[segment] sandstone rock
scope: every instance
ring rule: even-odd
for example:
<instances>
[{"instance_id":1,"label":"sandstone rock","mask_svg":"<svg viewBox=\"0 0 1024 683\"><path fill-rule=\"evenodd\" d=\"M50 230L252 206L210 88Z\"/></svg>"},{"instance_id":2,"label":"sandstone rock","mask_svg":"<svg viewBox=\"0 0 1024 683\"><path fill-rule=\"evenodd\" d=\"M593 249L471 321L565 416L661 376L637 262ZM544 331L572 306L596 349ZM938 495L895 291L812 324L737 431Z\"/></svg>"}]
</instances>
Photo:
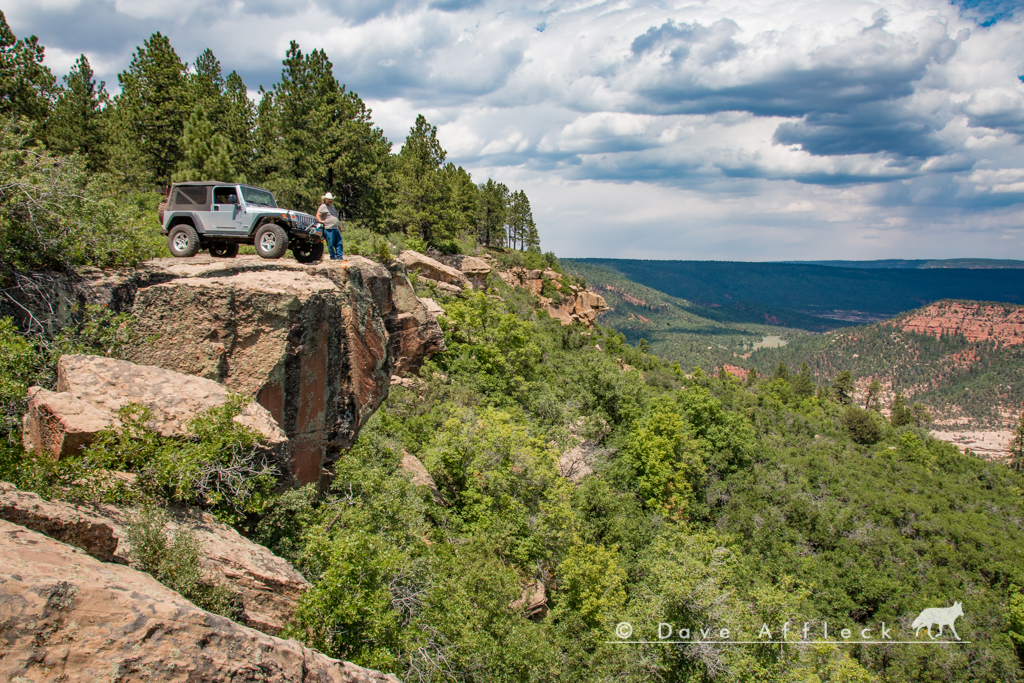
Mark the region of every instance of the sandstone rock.
<instances>
[{"instance_id":1,"label":"sandstone rock","mask_svg":"<svg viewBox=\"0 0 1024 683\"><path fill-rule=\"evenodd\" d=\"M456 268L467 278L474 288L478 289L482 289L486 288L486 279L493 269L485 260L476 257L464 255L454 255L444 257L439 260L446 265Z\"/></svg>"},{"instance_id":2,"label":"sandstone rock","mask_svg":"<svg viewBox=\"0 0 1024 683\"><path fill-rule=\"evenodd\" d=\"M450 284L446 282L436 280L426 277L420 277L420 280L424 285L431 286L442 292L455 296L461 295L464 291L463 289L455 285Z\"/></svg>"},{"instance_id":3,"label":"sandstone rock","mask_svg":"<svg viewBox=\"0 0 1024 683\"><path fill-rule=\"evenodd\" d=\"M163 436L178 437L187 434L187 423L198 414L210 408L222 405L228 400L229 392L221 384L150 366L142 366L116 359L83 355L64 355L58 362L57 393L35 388L29 391L28 409L23 419L23 438L26 449L51 452L57 458L75 453L90 443L101 430L118 424L117 415L119 409L131 403L145 405L151 410L153 419L150 426ZM273 451L283 458L287 448L287 439L270 414L261 405L252 400L234 420L264 435Z\"/></svg>"},{"instance_id":4,"label":"sandstone rock","mask_svg":"<svg viewBox=\"0 0 1024 683\"><path fill-rule=\"evenodd\" d=\"M435 482L421 461L415 456L403 450L402 455L401 468L410 474L410 480L413 485L428 487L433 493L437 494L438 490Z\"/></svg>"},{"instance_id":5,"label":"sandstone rock","mask_svg":"<svg viewBox=\"0 0 1024 683\"><path fill-rule=\"evenodd\" d=\"M896 319L893 324L898 325L905 331L940 337L944 335L963 335L969 342L996 340L1005 345L1015 345L1024 343L1024 307L1007 304L990 304L942 300Z\"/></svg>"},{"instance_id":6,"label":"sandstone rock","mask_svg":"<svg viewBox=\"0 0 1024 683\"><path fill-rule=\"evenodd\" d=\"M466 276L458 269L445 265L434 259L414 251L406 250L399 255L399 260L410 270L430 279L456 286L462 289L469 286L469 282Z\"/></svg>"},{"instance_id":7,"label":"sandstone rock","mask_svg":"<svg viewBox=\"0 0 1024 683\"><path fill-rule=\"evenodd\" d=\"M392 373L412 373L433 353L444 349L443 335L432 313L418 300L402 263L396 261L386 267L358 256L349 257L349 265L328 261L304 266L291 259L267 260L252 255L220 260L204 255L186 259L153 259L132 270L109 271L87 268L81 272L87 302L135 314L141 343L129 351L130 360L216 381L242 394L252 396L271 413L290 440L292 477L302 483L318 481L325 466L350 445L360 427L385 398Z\"/></svg>"},{"instance_id":8,"label":"sandstone rock","mask_svg":"<svg viewBox=\"0 0 1024 683\"><path fill-rule=\"evenodd\" d=\"M550 316L560 321L564 325L571 325L573 321L571 314L561 308L557 308L548 303L544 309L548 314Z\"/></svg>"},{"instance_id":9,"label":"sandstone rock","mask_svg":"<svg viewBox=\"0 0 1024 683\"><path fill-rule=\"evenodd\" d=\"M23 418L23 445L26 450L41 453L50 453L57 459L76 454L84 447L90 444L98 432L119 423L107 413L68 393L53 392L37 387L31 387L28 391L27 411Z\"/></svg>"},{"instance_id":10,"label":"sandstone rock","mask_svg":"<svg viewBox=\"0 0 1024 683\"><path fill-rule=\"evenodd\" d=\"M267 683L399 683L396 677L335 660L295 642L276 638L199 609L148 575L125 566L100 562L85 553L23 527L0 520L0 634L5 646L0 658L0 675L5 681L38 682L58 680L67 683L101 680L145 681L200 681L217 682L259 681Z\"/></svg>"},{"instance_id":11,"label":"sandstone rock","mask_svg":"<svg viewBox=\"0 0 1024 683\"><path fill-rule=\"evenodd\" d=\"M65 503L47 501L34 493L20 491L12 484L0 481L0 519L28 528L72 546L79 548L100 561L113 563L117 559L115 555L118 547L119 529L117 524Z\"/></svg>"},{"instance_id":12,"label":"sandstone rock","mask_svg":"<svg viewBox=\"0 0 1024 683\"><path fill-rule=\"evenodd\" d=\"M432 299L431 298L421 297L419 300L435 318L445 315L445 309Z\"/></svg>"},{"instance_id":13,"label":"sandstone rock","mask_svg":"<svg viewBox=\"0 0 1024 683\"><path fill-rule=\"evenodd\" d=\"M153 414L152 426L161 436L174 437L187 435L187 422L204 411L225 404L230 396L228 389L217 382L201 379L158 367L141 365L117 359L86 355L63 355L58 362L57 391L71 396L74 400L85 403L114 420L120 409L131 403L146 405ZM251 400L235 420L261 433L272 445L285 443L286 437L272 417L262 406Z\"/></svg>"},{"instance_id":14,"label":"sandstone rock","mask_svg":"<svg viewBox=\"0 0 1024 683\"><path fill-rule=\"evenodd\" d=\"M291 441L291 476L300 483L318 482L324 465L353 442L359 428L385 398L395 359L388 353L389 338L383 317L374 304L372 292L363 285L360 268L327 261L308 270L246 270L233 275L183 277L139 290L133 308L140 337L154 340L132 349L130 358L220 382L240 393L252 396L274 416Z\"/></svg>"},{"instance_id":15,"label":"sandstone rock","mask_svg":"<svg viewBox=\"0 0 1024 683\"><path fill-rule=\"evenodd\" d=\"M191 530L202 548L201 559L204 568L215 580L227 584L241 599L245 624L268 633L277 633L291 620L298 598L309 584L287 561L243 537L234 530L201 510L171 509L172 527L185 527ZM11 484L0 482L0 518L33 530L82 550L100 561L128 564L130 550L123 529L132 513L110 505L86 506L57 501L47 501L34 493L20 491Z\"/></svg>"},{"instance_id":16,"label":"sandstone rock","mask_svg":"<svg viewBox=\"0 0 1024 683\"><path fill-rule=\"evenodd\" d=\"M522 611L529 618L542 615L547 612L547 605L546 592L544 584L540 579L536 579L535 581L523 587L520 598L512 602L508 607L514 611Z\"/></svg>"}]
</instances>

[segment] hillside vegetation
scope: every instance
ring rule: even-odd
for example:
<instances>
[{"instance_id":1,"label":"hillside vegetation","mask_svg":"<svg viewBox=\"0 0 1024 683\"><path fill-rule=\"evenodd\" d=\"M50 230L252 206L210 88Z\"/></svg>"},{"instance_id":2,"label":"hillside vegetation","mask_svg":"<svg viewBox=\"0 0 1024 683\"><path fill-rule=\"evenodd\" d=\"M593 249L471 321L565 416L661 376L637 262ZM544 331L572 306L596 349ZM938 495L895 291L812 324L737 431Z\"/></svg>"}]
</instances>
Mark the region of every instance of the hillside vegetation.
<instances>
[{"instance_id":1,"label":"hillside vegetation","mask_svg":"<svg viewBox=\"0 0 1024 683\"><path fill-rule=\"evenodd\" d=\"M759 680L1012 681L1023 677L1013 638L1024 636L1023 599L1024 521L1020 473L966 455L913 426L894 428L878 414L849 407L839 395L773 376L750 384L683 368L626 343L622 335L606 327L563 326L537 311L535 296L494 279L491 290L457 298L439 294L448 350L434 358L409 387L397 386L335 469L334 484L325 496L311 488L260 494L236 522L240 530L289 560L314 584L303 595L288 634L332 656L396 673L405 681ZM15 422L0 460L0 478L60 498L146 501L157 508L173 500L174 487L154 480L146 462L157 445L137 421L101 443L79 457L54 463L20 452ZM827 621L830 630L890 627L895 640L914 638L910 623L923 608L963 601L965 614L956 625L966 643L933 647L799 644L805 622L813 642ZM618 623L632 623L635 639L657 640L658 622L692 630L729 628L732 640L755 639L764 622L777 637L788 621L788 644L730 646L706 641L673 646L612 644ZM84 474L113 466L137 470L145 486L129 491L80 484ZM574 481L561 475L560 454L582 445L593 473ZM421 459L436 487L414 486L399 464L406 452ZM199 437L195 450L216 458L232 435ZM540 581L547 603L528 614L524 604ZM4 370L8 384L40 381L17 373L26 363ZM230 521L232 510L213 500L213 511ZM173 466L173 450L160 450L162 467Z\"/></svg>"},{"instance_id":2,"label":"hillside vegetation","mask_svg":"<svg viewBox=\"0 0 1024 683\"><path fill-rule=\"evenodd\" d=\"M923 269L886 268L867 269L795 264L683 261L651 261L606 259L582 259L588 263L613 270L634 281L670 295L706 306L717 304L721 306L743 302L815 315L836 316L865 320L885 318L942 299L965 299L1024 303L1024 269L927 268Z\"/></svg>"},{"instance_id":3,"label":"hillside vegetation","mask_svg":"<svg viewBox=\"0 0 1024 683\"><path fill-rule=\"evenodd\" d=\"M748 364L760 372L770 372L780 361L794 368L807 361L818 381L831 380L844 370L851 371L855 377L869 377L929 407L937 418L968 418L974 425L998 425L1019 414L1024 408L1024 348L1018 342L1013 325L1003 332L1012 336L1000 336L995 319L1005 320L1020 313L1021 307L1008 304L968 302L941 302L927 308L908 312L883 323L833 332L828 334L795 338L787 347L760 350L749 357ZM974 312L965 319L969 326L950 327L940 336L919 332L928 324L941 325L946 308L969 308Z\"/></svg>"}]
</instances>

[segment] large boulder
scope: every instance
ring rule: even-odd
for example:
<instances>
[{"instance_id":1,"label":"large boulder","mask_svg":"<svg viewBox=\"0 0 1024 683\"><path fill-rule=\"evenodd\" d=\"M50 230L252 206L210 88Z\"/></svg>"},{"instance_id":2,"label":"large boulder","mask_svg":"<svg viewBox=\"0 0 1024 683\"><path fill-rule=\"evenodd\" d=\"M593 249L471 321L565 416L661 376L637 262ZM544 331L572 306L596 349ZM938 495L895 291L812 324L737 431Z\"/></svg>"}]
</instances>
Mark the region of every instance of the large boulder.
<instances>
[{"instance_id":1,"label":"large boulder","mask_svg":"<svg viewBox=\"0 0 1024 683\"><path fill-rule=\"evenodd\" d=\"M0 635L5 647L0 652L0 676L4 681L82 683L95 680L240 682L283 683L399 683L396 677L329 658L294 641L282 640L201 610L148 575L122 565L100 562L83 552L24 527L0 520Z\"/></svg>"},{"instance_id":2,"label":"large boulder","mask_svg":"<svg viewBox=\"0 0 1024 683\"><path fill-rule=\"evenodd\" d=\"M201 560L204 570L217 581L226 585L240 598L243 618L247 625L272 634L281 630L292 618L298 598L309 584L289 563L262 546L242 537L239 533L201 510L183 509L170 510L172 528L189 528L201 546ZM100 561L128 564L130 548L124 533L124 525L132 513L110 505L87 506L46 500L34 493L21 491L9 483L0 482L0 518L33 530L82 550Z\"/></svg>"},{"instance_id":3,"label":"large boulder","mask_svg":"<svg viewBox=\"0 0 1024 683\"><path fill-rule=\"evenodd\" d=\"M26 449L52 453L57 459L73 454L90 443L101 430L118 424L118 411L130 403L147 406L152 414L151 427L163 436L178 437L186 435L188 422L203 411L225 404L231 395L226 387L214 381L201 379L158 367L138 365L127 361L97 356L70 354L59 358L56 393L34 387L29 390L28 408L23 420L23 438ZM255 401L249 401L234 420L261 433L273 450L283 458L288 440L269 412Z\"/></svg>"},{"instance_id":4,"label":"large boulder","mask_svg":"<svg viewBox=\"0 0 1024 683\"><path fill-rule=\"evenodd\" d=\"M482 289L486 288L486 279L493 269L487 262L480 258L466 255L453 255L438 259L444 264L458 269L476 289Z\"/></svg>"},{"instance_id":5,"label":"large boulder","mask_svg":"<svg viewBox=\"0 0 1024 683\"><path fill-rule=\"evenodd\" d=\"M410 250L403 250L399 256L399 260L405 265L408 270L416 272L417 274L430 280L451 285L460 289L468 287L470 283L466 276L458 269L444 264L423 254Z\"/></svg>"},{"instance_id":6,"label":"large boulder","mask_svg":"<svg viewBox=\"0 0 1024 683\"><path fill-rule=\"evenodd\" d=\"M352 444L359 429L386 397L392 373L414 371L429 355L444 348L443 336L433 316L417 298L401 263L389 268L360 257L350 257L348 265L333 260L304 266L293 261L267 261L254 256L231 259L162 259L149 262L139 272L132 307L141 343L128 352L131 360L213 380L255 399L270 411L290 440L291 476L299 483L318 482L338 454Z\"/></svg>"}]
</instances>

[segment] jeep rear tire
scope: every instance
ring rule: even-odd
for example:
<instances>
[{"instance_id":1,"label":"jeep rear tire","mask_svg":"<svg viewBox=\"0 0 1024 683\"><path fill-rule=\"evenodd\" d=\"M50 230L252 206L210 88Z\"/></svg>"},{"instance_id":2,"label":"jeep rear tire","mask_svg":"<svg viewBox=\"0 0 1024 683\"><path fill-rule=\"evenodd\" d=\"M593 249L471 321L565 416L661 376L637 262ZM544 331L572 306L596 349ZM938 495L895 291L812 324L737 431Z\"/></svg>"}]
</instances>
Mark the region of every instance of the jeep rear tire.
<instances>
[{"instance_id":1,"label":"jeep rear tire","mask_svg":"<svg viewBox=\"0 0 1024 683\"><path fill-rule=\"evenodd\" d=\"M315 263L321 261L324 250L324 246L323 242L309 242L297 240L292 249L292 253L296 261L303 264Z\"/></svg>"},{"instance_id":2,"label":"jeep rear tire","mask_svg":"<svg viewBox=\"0 0 1024 683\"><path fill-rule=\"evenodd\" d=\"M209 253L211 257L218 258L233 258L237 256L239 252L239 244L219 242L221 243L217 243L211 244L209 248Z\"/></svg>"},{"instance_id":3,"label":"jeep rear tire","mask_svg":"<svg viewBox=\"0 0 1024 683\"><path fill-rule=\"evenodd\" d=\"M288 248L288 235L282 227L274 223L267 223L260 227L255 234L255 248L259 256L265 259L277 259L282 257L286 252Z\"/></svg>"},{"instance_id":4,"label":"jeep rear tire","mask_svg":"<svg viewBox=\"0 0 1024 683\"><path fill-rule=\"evenodd\" d=\"M200 243L198 235L196 231L191 225L185 224L179 224L172 227L168 235L168 248L175 257L192 257L196 255L200 248Z\"/></svg>"}]
</instances>

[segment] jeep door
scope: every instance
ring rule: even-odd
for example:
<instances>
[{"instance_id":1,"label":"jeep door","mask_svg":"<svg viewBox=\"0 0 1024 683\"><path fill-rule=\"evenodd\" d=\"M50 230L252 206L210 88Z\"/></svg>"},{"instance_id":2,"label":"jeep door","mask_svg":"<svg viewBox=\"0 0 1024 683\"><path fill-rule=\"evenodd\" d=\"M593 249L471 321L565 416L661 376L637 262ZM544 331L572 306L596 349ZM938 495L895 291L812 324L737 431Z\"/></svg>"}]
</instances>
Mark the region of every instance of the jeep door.
<instances>
[{"instance_id":1,"label":"jeep door","mask_svg":"<svg viewBox=\"0 0 1024 683\"><path fill-rule=\"evenodd\" d=\"M215 186L213 196L213 201L209 215L217 235L246 235L248 227L244 210L241 204L237 187L233 186Z\"/></svg>"}]
</instances>

